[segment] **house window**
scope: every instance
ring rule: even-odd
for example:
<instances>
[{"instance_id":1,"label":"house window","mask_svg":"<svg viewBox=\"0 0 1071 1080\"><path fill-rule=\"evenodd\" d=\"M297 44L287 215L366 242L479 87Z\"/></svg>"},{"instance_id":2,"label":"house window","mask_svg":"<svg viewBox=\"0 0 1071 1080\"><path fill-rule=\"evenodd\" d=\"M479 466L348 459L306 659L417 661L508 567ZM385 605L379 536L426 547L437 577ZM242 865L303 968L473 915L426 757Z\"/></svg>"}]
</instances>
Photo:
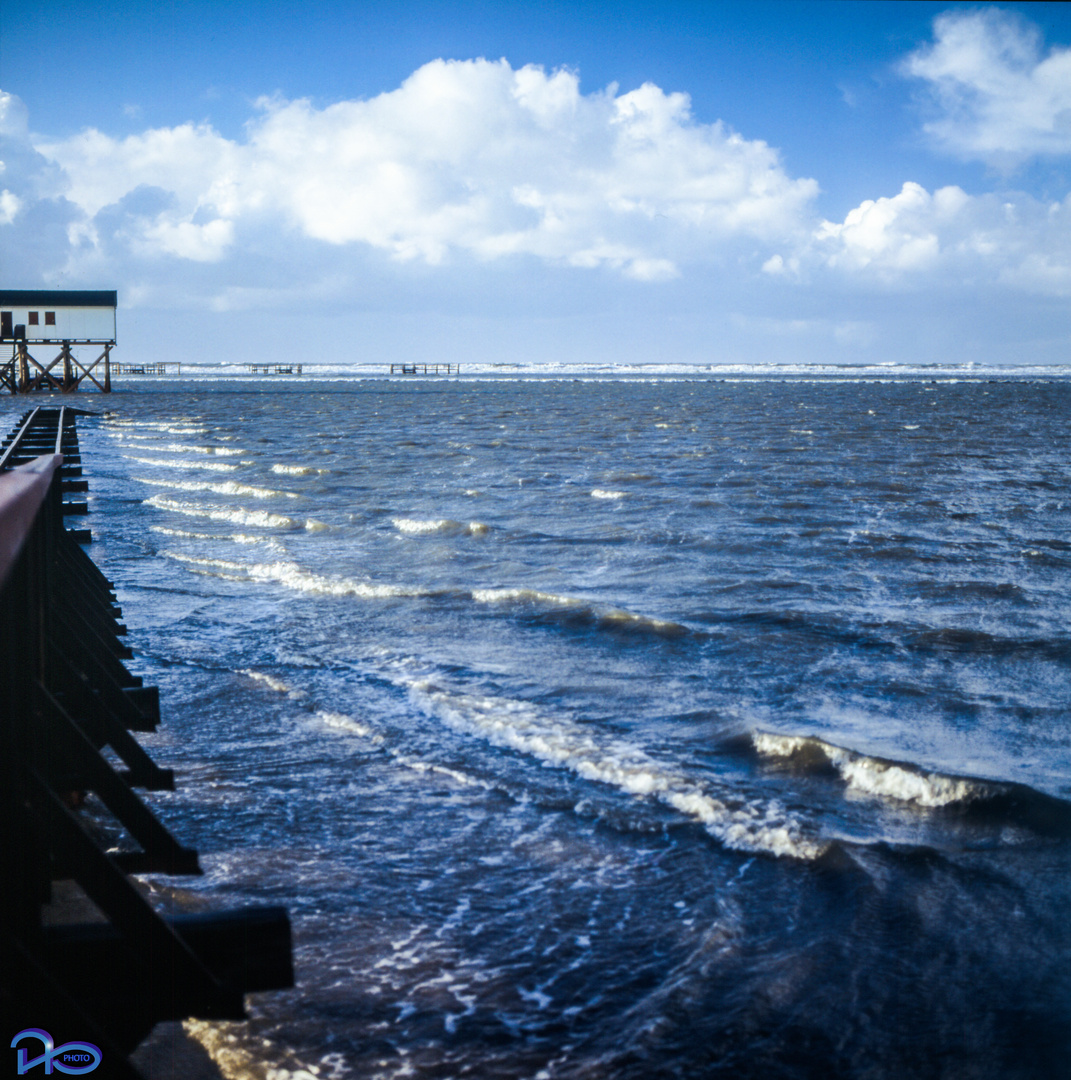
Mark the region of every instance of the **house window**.
<instances>
[{"instance_id":1,"label":"house window","mask_svg":"<svg viewBox=\"0 0 1071 1080\"><path fill-rule=\"evenodd\" d=\"M32 311L28 313L28 325L39 325L39 312Z\"/></svg>"},{"instance_id":2,"label":"house window","mask_svg":"<svg viewBox=\"0 0 1071 1080\"><path fill-rule=\"evenodd\" d=\"M52 326L56 326L56 319L54 311L45 311L45 325Z\"/></svg>"}]
</instances>

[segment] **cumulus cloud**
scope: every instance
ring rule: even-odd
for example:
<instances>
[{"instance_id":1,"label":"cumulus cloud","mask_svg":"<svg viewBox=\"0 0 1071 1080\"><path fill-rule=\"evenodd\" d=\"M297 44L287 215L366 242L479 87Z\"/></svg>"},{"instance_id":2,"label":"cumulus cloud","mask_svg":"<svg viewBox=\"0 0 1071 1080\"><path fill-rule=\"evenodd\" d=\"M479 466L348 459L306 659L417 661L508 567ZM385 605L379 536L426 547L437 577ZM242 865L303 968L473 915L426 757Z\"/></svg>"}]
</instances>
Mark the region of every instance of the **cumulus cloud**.
<instances>
[{"instance_id":1,"label":"cumulus cloud","mask_svg":"<svg viewBox=\"0 0 1071 1080\"><path fill-rule=\"evenodd\" d=\"M1047 204L1021 194L1013 197L992 195L971 196L955 185L929 192L917 183L907 181L896 195L862 202L840 222L823 221L809 242L787 258L775 254L762 267L770 275L799 277L819 270L834 271L861 283L868 280L878 284L919 287L1001 285L1041 295L1071 296L1071 197Z\"/></svg>"},{"instance_id":2,"label":"cumulus cloud","mask_svg":"<svg viewBox=\"0 0 1071 1080\"><path fill-rule=\"evenodd\" d=\"M981 160L1001 168L1013 167L1034 156L1071 154L1071 49L1052 48L1045 54L1039 30L1017 15L997 9L945 13L934 20L934 41L906 58L904 72L925 82L938 116L924 127L942 148L962 158Z\"/></svg>"},{"instance_id":3,"label":"cumulus cloud","mask_svg":"<svg viewBox=\"0 0 1071 1080\"><path fill-rule=\"evenodd\" d=\"M0 194L0 225L7 225L12 223L22 206L22 201L13 193L5 188Z\"/></svg>"},{"instance_id":4,"label":"cumulus cloud","mask_svg":"<svg viewBox=\"0 0 1071 1080\"><path fill-rule=\"evenodd\" d=\"M18 137L27 135L28 125L28 112L23 102L17 96L0 90L0 136L11 136Z\"/></svg>"},{"instance_id":5,"label":"cumulus cloud","mask_svg":"<svg viewBox=\"0 0 1071 1080\"><path fill-rule=\"evenodd\" d=\"M795 287L926 289L986 285L1050 296L1071 296L1071 197L1048 205L1025 195L972 195L952 185L931 191L909 181L896 193L864 201L838 221L821 221L814 209L816 182L788 175L776 150L723 125L696 122L687 96L653 86L582 94L576 73L497 61L436 61L422 66L395 90L364 100L317 106L305 99L262 98L241 139L227 138L207 124L188 123L117 138L93 129L59 140L31 136L26 110L16 97L0 94L0 147L5 165L0 195L1 253L25 280L60 282L112 281L132 297L232 310L279 305L281 297L353 296L355 281L367 297L372 277L396 281L399 263L431 268L457 264L486 275L539 264L599 270L649 284L682 277L749 288L761 281ZM912 71L937 86L955 70L954 88L978 82L999 33L1022 48L1004 51L1005 82L1036 103L1024 87L1055 86L1067 54L1040 55L1036 37L1001 12L972 12L939 18L935 45L911 56ZM1055 89L1027 123L997 125L997 95L972 96L956 130L1007 148L1060 129ZM825 329L838 340L862 341L873 331L833 319ZM450 275L420 272L406 279L445 283ZM967 38L980 49L974 69L965 60Z\"/></svg>"},{"instance_id":6,"label":"cumulus cloud","mask_svg":"<svg viewBox=\"0 0 1071 1080\"><path fill-rule=\"evenodd\" d=\"M521 255L579 267L608 267L641 281L673 278L684 260L709 257L737 241L766 242L804 233L817 184L787 176L775 151L762 141L745 139L722 125L696 123L687 96L647 84L630 92L581 93L575 73L528 66L515 70L505 61L438 61L420 67L396 90L365 101L344 101L319 109L306 100L262 99L242 141L226 139L208 125L187 124L116 139L93 129L61 141L39 142L36 149L63 169L69 181L65 197L81 209L88 224L83 237L100 236L95 221L140 188L167 194L167 206L125 216L120 235L138 255L209 261L224 259L246 229L280 229L330 245L368 245L398 260L440 264L459 252L486 261Z\"/></svg>"}]
</instances>

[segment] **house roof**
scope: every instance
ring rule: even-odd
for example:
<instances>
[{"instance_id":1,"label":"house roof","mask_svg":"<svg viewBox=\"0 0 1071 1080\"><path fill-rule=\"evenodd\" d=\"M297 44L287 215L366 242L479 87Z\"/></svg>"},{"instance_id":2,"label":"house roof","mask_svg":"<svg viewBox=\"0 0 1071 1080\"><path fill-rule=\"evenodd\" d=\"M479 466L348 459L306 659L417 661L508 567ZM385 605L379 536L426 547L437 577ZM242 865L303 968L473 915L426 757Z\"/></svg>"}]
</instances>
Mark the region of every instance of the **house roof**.
<instances>
[{"instance_id":1,"label":"house roof","mask_svg":"<svg viewBox=\"0 0 1071 1080\"><path fill-rule=\"evenodd\" d=\"M106 307L115 308L117 304L117 294L116 290L106 291L50 290L0 290L0 307L10 308L19 307Z\"/></svg>"}]
</instances>

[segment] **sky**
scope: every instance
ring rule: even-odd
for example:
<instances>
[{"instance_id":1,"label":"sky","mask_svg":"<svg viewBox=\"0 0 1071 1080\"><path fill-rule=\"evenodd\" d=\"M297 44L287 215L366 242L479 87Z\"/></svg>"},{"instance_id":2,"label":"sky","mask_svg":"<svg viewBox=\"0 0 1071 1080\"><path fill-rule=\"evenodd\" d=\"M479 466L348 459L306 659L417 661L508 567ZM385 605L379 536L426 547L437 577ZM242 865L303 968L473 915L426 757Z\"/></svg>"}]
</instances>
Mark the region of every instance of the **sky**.
<instances>
[{"instance_id":1,"label":"sky","mask_svg":"<svg viewBox=\"0 0 1071 1080\"><path fill-rule=\"evenodd\" d=\"M0 288L118 289L121 359L208 362L908 363L1045 364L1071 362L1071 3L834 2L471 2L210 2L101 3L0 0Z\"/></svg>"}]
</instances>

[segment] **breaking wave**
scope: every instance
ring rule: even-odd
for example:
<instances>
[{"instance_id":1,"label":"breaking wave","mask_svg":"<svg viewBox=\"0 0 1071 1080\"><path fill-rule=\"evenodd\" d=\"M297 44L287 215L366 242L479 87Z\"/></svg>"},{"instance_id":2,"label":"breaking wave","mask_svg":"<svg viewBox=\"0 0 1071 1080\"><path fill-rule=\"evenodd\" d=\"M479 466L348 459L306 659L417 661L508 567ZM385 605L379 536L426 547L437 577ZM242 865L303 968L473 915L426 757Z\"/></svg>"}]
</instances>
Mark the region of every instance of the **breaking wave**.
<instances>
[{"instance_id":1,"label":"breaking wave","mask_svg":"<svg viewBox=\"0 0 1071 1080\"><path fill-rule=\"evenodd\" d=\"M597 733L562 716L551 715L526 701L452 690L429 680L414 680L407 685L415 706L461 733L479 736L492 744L527 754L549 765L567 768L584 779L604 783L638 798L651 798L702 825L708 834L729 848L811 860L823 854L828 845L808 835L797 818L772 800L763 804L735 794L722 796L708 790L697 781L652 758L640 748L619 740L601 740Z\"/></svg>"},{"instance_id":2,"label":"breaking wave","mask_svg":"<svg viewBox=\"0 0 1071 1080\"><path fill-rule=\"evenodd\" d=\"M364 724L345 714L327 710L316 710L315 717L325 725L334 729L366 738L374 742L383 742L383 737Z\"/></svg>"},{"instance_id":3,"label":"breaking wave","mask_svg":"<svg viewBox=\"0 0 1071 1080\"><path fill-rule=\"evenodd\" d=\"M303 476L315 474L325 474L331 470L309 466L300 466L277 463L272 465L272 472L278 474L282 475Z\"/></svg>"},{"instance_id":4,"label":"breaking wave","mask_svg":"<svg viewBox=\"0 0 1071 1080\"><path fill-rule=\"evenodd\" d=\"M164 496L158 495L145 500L145 504L170 512L191 516L255 527L286 529L291 530L305 528L313 530L320 526L311 519L307 521L265 511L251 511L184 502Z\"/></svg>"},{"instance_id":5,"label":"breaking wave","mask_svg":"<svg viewBox=\"0 0 1071 1080\"><path fill-rule=\"evenodd\" d=\"M192 462L185 460L147 458L125 455L131 460L137 463L153 466L180 469L195 469L220 472L233 472L239 468L237 464L196 461Z\"/></svg>"},{"instance_id":6,"label":"breaking wave","mask_svg":"<svg viewBox=\"0 0 1071 1080\"><path fill-rule=\"evenodd\" d=\"M288 684L266 673L259 672L252 669L241 669L238 674L244 675L256 682L261 683L277 693L288 693L292 691L292 687Z\"/></svg>"},{"instance_id":7,"label":"breaking wave","mask_svg":"<svg viewBox=\"0 0 1071 1080\"><path fill-rule=\"evenodd\" d=\"M222 559L199 558L174 552L160 552L164 556L188 565L194 569L210 572L216 571L232 580L273 581L299 592L329 596L350 596L372 599L376 598L413 597L428 595L428 591L414 587L380 584L372 584L352 579L331 577L310 573L291 561L251 564Z\"/></svg>"},{"instance_id":8,"label":"breaking wave","mask_svg":"<svg viewBox=\"0 0 1071 1080\"><path fill-rule=\"evenodd\" d=\"M814 736L783 735L759 731L751 736L754 749L763 757L777 759L805 772L818 773L832 769L846 784L849 790L859 794L909 804L928 809L950 809L986 817L998 817L1046 835L1071 835L1071 804L1022 784L949 774L928 770L914 764L875 757L839 747Z\"/></svg>"},{"instance_id":9,"label":"breaking wave","mask_svg":"<svg viewBox=\"0 0 1071 1080\"><path fill-rule=\"evenodd\" d=\"M479 522L464 523L448 519L440 519L428 520L404 518L393 518L392 523L399 532L412 535L447 534L461 534L475 536L487 535L489 528L486 524Z\"/></svg>"},{"instance_id":10,"label":"breaking wave","mask_svg":"<svg viewBox=\"0 0 1071 1080\"><path fill-rule=\"evenodd\" d=\"M134 477L137 481L148 485L193 492L206 491L216 494L231 495L244 495L256 498L272 498L276 497L301 498L298 493L258 487L230 481L216 483L205 481L183 481L161 480Z\"/></svg>"},{"instance_id":11,"label":"breaking wave","mask_svg":"<svg viewBox=\"0 0 1071 1080\"><path fill-rule=\"evenodd\" d=\"M472 589L471 598L478 603L510 605L552 613L557 613L575 621L591 623L600 628L648 631L664 637L679 637L690 633L687 627L679 623L643 615L612 607L602 607L587 600L521 587L523 588Z\"/></svg>"}]
</instances>

